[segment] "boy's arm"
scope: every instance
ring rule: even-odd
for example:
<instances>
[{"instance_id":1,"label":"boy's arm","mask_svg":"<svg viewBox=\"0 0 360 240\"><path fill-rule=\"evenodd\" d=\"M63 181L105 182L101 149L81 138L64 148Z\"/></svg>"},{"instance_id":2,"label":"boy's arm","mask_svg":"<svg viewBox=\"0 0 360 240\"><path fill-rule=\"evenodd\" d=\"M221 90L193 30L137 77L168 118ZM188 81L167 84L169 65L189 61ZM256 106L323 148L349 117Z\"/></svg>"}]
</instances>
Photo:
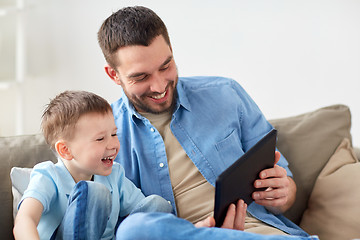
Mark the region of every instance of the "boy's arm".
<instances>
[{"instance_id":1,"label":"boy's arm","mask_svg":"<svg viewBox=\"0 0 360 240\"><path fill-rule=\"evenodd\" d=\"M40 220L43 210L43 206L39 200L32 198L25 198L21 204L18 212L16 217L13 231L15 239L40 239L37 229L37 226Z\"/></svg>"}]
</instances>

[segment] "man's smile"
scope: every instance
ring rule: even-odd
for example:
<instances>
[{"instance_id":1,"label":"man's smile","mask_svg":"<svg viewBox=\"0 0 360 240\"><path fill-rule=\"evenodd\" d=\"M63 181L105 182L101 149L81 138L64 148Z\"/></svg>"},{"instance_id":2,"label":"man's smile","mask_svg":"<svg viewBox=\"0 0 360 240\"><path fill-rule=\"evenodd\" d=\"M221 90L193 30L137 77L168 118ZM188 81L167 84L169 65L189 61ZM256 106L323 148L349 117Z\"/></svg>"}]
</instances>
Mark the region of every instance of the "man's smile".
<instances>
[{"instance_id":1,"label":"man's smile","mask_svg":"<svg viewBox=\"0 0 360 240\"><path fill-rule=\"evenodd\" d=\"M168 91L164 91L163 93L156 95L151 96L151 98L157 99L161 99L161 98L165 97L165 96L167 92Z\"/></svg>"}]
</instances>

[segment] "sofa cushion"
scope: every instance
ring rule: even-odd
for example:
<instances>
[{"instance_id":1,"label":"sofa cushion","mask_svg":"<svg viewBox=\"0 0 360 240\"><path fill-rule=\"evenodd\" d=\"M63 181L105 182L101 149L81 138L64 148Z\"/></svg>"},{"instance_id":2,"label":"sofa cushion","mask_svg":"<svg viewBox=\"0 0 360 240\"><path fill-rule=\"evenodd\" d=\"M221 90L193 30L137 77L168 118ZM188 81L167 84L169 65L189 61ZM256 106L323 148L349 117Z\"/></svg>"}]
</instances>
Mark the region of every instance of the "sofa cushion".
<instances>
[{"instance_id":1,"label":"sofa cushion","mask_svg":"<svg viewBox=\"0 0 360 240\"><path fill-rule=\"evenodd\" d=\"M317 234L320 239L332 240L345 239L354 239L360 237L360 209L359 205L360 193L359 182L360 184L360 163L357 159L348 139L344 139L334 154L321 172L315 184L309 200L308 207L304 213L300 226L310 234Z\"/></svg>"},{"instance_id":2,"label":"sofa cushion","mask_svg":"<svg viewBox=\"0 0 360 240\"><path fill-rule=\"evenodd\" d=\"M13 217L15 220L15 217L18 211L17 207L25 191L29 184L32 168L25 168L13 167L11 170L10 174L10 178L12 183L13 206Z\"/></svg>"},{"instance_id":3,"label":"sofa cushion","mask_svg":"<svg viewBox=\"0 0 360 240\"><path fill-rule=\"evenodd\" d=\"M293 173L294 180L297 186L297 196L294 205L284 215L299 225L303 213L306 208L308 199L310 195L317 177L332 155L337 147L344 138L351 139L350 129L351 125L351 116L349 108L344 105L334 105L326 107L307 113L292 117L270 120L270 122L278 131L278 141L277 146L280 151L286 158L289 162L289 167Z\"/></svg>"},{"instance_id":4,"label":"sofa cushion","mask_svg":"<svg viewBox=\"0 0 360 240\"><path fill-rule=\"evenodd\" d=\"M2 239L12 239L13 217L12 218L13 210L13 204L11 190L10 171L13 166L24 167L33 167L36 163L48 160L57 161L55 156L46 143L45 142L43 136L39 134L37 135L16 136L8 137L0 137L0 200L2 209L0 213L1 224L0 229L0 235Z\"/></svg>"}]
</instances>

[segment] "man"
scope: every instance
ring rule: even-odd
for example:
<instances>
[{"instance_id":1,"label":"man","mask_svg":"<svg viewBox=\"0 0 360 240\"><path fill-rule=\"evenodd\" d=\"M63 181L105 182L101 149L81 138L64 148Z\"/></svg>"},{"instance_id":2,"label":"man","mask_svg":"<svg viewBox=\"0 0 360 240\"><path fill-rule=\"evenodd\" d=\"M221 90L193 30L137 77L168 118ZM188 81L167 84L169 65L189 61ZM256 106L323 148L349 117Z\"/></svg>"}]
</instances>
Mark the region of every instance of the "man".
<instances>
[{"instance_id":1,"label":"man","mask_svg":"<svg viewBox=\"0 0 360 240\"><path fill-rule=\"evenodd\" d=\"M143 7L129 7L119 10L104 21L98 33L99 43L107 62L104 70L114 82L122 87L123 93L120 99L112 105L116 124L120 132L119 137L121 147L117 159L125 168L126 176L134 182L146 195L159 194L172 204L178 216L200 226L213 226L214 188L216 177L272 129L257 106L240 85L231 79L216 77L199 77L179 78L167 30L161 19L150 9ZM262 171L258 180L254 183L256 188L267 188L267 191L257 191L253 193L254 202L248 206L241 201L230 207L223 227L264 234L308 236L305 232L280 214L285 211L293 204L296 194L296 187L286 160L276 152L276 164L273 168ZM247 206L247 217L243 215Z\"/></svg>"}]
</instances>

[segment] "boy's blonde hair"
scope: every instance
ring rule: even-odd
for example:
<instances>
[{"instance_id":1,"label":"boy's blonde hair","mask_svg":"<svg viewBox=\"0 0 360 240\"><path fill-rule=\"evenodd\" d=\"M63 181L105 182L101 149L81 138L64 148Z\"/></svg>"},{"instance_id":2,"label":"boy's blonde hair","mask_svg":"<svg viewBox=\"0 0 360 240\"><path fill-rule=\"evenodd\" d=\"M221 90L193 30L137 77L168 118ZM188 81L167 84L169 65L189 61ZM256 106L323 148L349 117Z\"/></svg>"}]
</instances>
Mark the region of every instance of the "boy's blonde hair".
<instances>
[{"instance_id":1,"label":"boy's blonde hair","mask_svg":"<svg viewBox=\"0 0 360 240\"><path fill-rule=\"evenodd\" d=\"M75 126L81 116L87 113L102 113L100 114L112 113L112 109L109 103L103 98L93 93L84 91L65 91L56 96L47 106L42 116L41 127L44 136L47 143L55 150L55 144L59 139L71 140L73 136Z\"/></svg>"}]
</instances>

